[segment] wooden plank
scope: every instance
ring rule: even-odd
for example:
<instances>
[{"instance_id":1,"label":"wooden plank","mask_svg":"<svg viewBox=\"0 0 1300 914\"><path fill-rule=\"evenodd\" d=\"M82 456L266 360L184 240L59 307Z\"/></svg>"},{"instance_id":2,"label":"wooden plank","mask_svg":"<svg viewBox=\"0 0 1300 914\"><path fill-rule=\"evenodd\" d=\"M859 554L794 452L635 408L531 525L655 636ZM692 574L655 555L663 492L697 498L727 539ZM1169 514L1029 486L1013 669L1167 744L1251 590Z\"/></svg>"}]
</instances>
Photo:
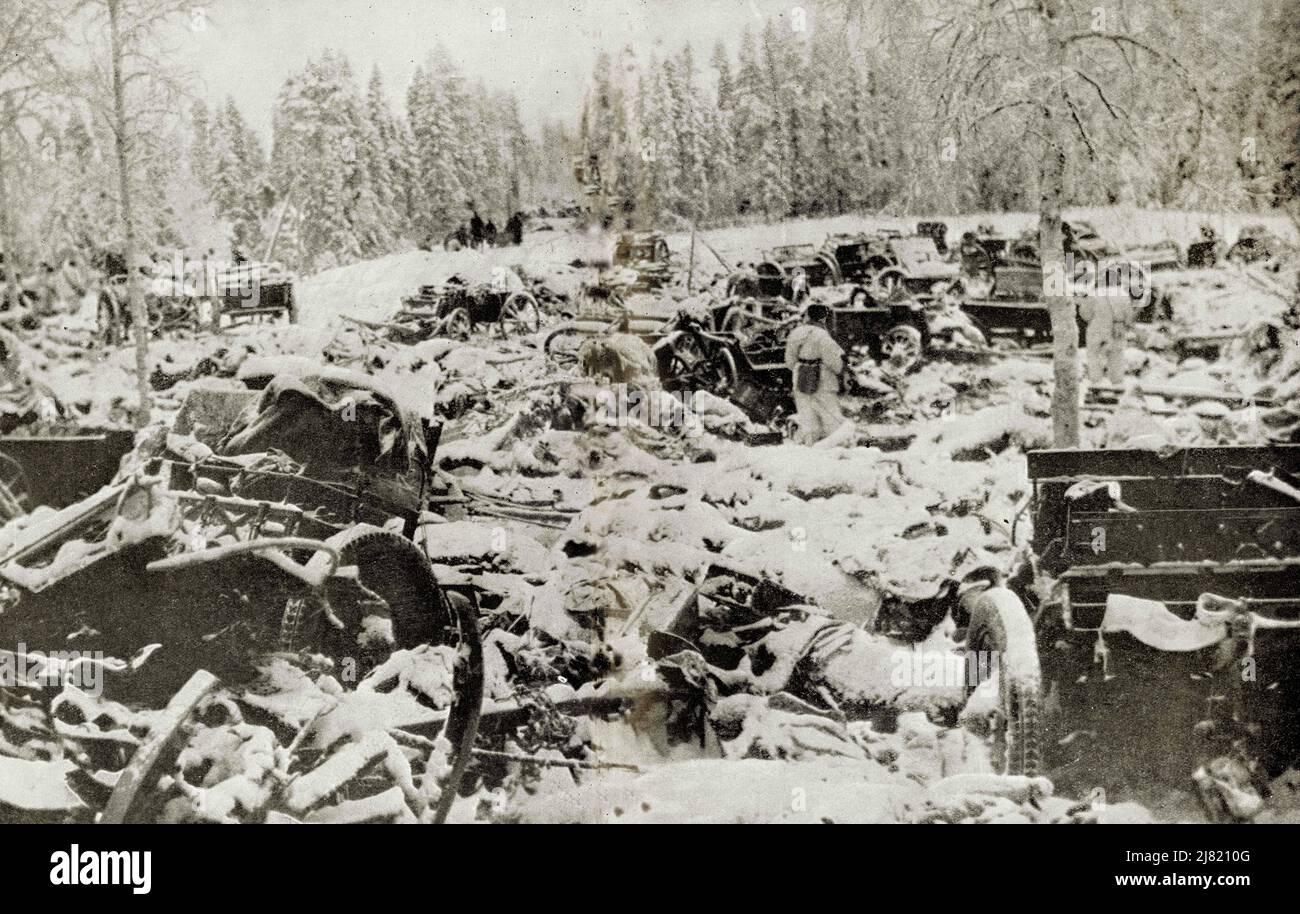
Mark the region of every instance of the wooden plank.
<instances>
[{"instance_id":1,"label":"wooden plank","mask_svg":"<svg viewBox=\"0 0 1300 914\"><path fill-rule=\"evenodd\" d=\"M1071 515L1065 558L1072 563L1135 562L1146 565L1163 562L1229 562L1242 559L1282 559L1300 556L1300 508L1263 508L1190 510L1160 510L1134 512L1087 512Z\"/></svg>"},{"instance_id":2,"label":"wooden plank","mask_svg":"<svg viewBox=\"0 0 1300 914\"><path fill-rule=\"evenodd\" d=\"M207 670L198 670L174 696L160 715L145 741L138 749L127 766L122 772L105 808L98 821L102 824L126 824L140 821L147 791L163 773L163 768L173 763L180 750L184 724L201 700L217 687L219 680Z\"/></svg>"}]
</instances>

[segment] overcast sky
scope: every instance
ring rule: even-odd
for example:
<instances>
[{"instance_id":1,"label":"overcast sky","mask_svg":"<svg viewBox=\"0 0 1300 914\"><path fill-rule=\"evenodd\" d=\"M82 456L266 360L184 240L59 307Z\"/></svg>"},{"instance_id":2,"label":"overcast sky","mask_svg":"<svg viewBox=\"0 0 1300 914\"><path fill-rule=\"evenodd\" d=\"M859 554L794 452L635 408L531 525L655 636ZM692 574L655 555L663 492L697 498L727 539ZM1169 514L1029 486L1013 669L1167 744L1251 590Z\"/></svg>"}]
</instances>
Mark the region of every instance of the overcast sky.
<instances>
[{"instance_id":1,"label":"overcast sky","mask_svg":"<svg viewBox=\"0 0 1300 914\"><path fill-rule=\"evenodd\" d=\"M364 85L372 65L379 62L396 105L404 98L411 71L440 42L470 80L483 80L489 87L513 90L519 96L526 121L534 127L547 115L574 121L595 55L601 48L614 52L630 42L639 54L648 54L656 44L673 51L689 40L703 66L716 40L722 39L733 47L745 23L760 27L765 16L778 16L788 25L795 0L369 0L195 0L195 7L207 6L202 30L186 29L179 42L182 59L199 78L199 94L214 105L230 93L256 128L268 135L274 98L285 78L327 46L345 51ZM802 0L811 24L813 2Z\"/></svg>"}]
</instances>

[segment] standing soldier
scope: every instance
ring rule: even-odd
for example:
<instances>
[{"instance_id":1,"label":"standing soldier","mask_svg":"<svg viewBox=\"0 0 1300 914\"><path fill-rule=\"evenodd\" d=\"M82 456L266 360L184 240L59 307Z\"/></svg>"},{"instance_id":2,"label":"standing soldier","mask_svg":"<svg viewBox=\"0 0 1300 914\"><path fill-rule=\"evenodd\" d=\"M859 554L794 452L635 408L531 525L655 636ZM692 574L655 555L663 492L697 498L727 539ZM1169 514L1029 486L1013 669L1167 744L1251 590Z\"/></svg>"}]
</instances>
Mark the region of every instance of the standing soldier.
<instances>
[{"instance_id":1,"label":"standing soldier","mask_svg":"<svg viewBox=\"0 0 1300 914\"><path fill-rule=\"evenodd\" d=\"M845 423L838 399L838 378L843 365L843 351L826 330L829 309L824 305L815 303L808 306L805 322L792 330L787 339L784 364L791 370L799 434L802 443L813 444L825 438Z\"/></svg>"},{"instance_id":2,"label":"standing soldier","mask_svg":"<svg viewBox=\"0 0 1300 914\"><path fill-rule=\"evenodd\" d=\"M803 268L796 268L791 279L791 291L792 301L796 304L801 303L803 299L807 297L809 293L808 279L806 272Z\"/></svg>"},{"instance_id":3,"label":"standing soldier","mask_svg":"<svg viewBox=\"0 0 1300 914\"><path fill-rule=\"evenodd\" d=\"M522 214L516 210L508 220L506 226L506 231L510 244L517 246L522 243L523 231L523 221Z\"/></svg>"},{"instance_id":4,"label":"standing soldier","mask_svg":"<svg viewBox=\"0 0 1300 914\"><path fill-rule=\"evenodd\" d=\"M1114 385L1122 386L1124 379L1124 354L1128 331L1132 318L1132 302L1124 288L1112 288L1104 282L1080 303L1080 315L1086 323L1086 343L1089 381L1093 384L1100 384L1104 378Z\"/></svg>"},{"instance_id":5,"label":"standing soldier","mask_svg":"<svg viewBox=\"0 0 1300 914\"><path fill-rule=\"evenodd\" d=\"M470 222L470 234L471 246L476 250L481 248L484 237L484 223L482 219L475 208L471 205L472 216Z\"/></svg>"},{"instance_id":6,"label":"standing soldier","mask_svg":"<svg viewBox=\"0 0 1300 914\"><path fill-rule=\"evenodd\" d=\"M489 217L484 228L484 240L487 247L496 247L498 230L494 221Z\"/></svg>"}]
</instances>

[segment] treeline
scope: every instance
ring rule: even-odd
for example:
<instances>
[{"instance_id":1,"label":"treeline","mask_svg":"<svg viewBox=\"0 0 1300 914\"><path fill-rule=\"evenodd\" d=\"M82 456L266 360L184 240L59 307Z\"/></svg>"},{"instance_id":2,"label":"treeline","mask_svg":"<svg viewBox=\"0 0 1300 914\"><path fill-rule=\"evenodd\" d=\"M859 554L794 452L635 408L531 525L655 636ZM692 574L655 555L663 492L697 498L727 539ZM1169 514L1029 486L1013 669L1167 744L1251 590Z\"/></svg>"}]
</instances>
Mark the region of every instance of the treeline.
<instances>
[{"instance_id":1,"label":"treeline","mask_svg":"<svg viewBox=\"0 0 1300 914\"><path fill-rule=\"evenodd\" d=\"M958 2L926 15L920 3L873 4L864 0L826 0L805 17L800 10L741 31L733 54L720 42L702 67L689 47L641 60L630 48L596 61L572 153L583 158L590 202L633 224L715 222L755 213L774 218L868 210L887 212L1035 210L1040 166L1032 101L1050 85L1052 72L1024 53L1034 21L1020 34L985 12L999 6ZM1067 196L1076 205L1128 204L1206 209L1252 209L1284 205L1300 199L1300 1L1264 0L1242 9L1205 0L1176 0L1128 12L1098 6L1083 21L1099 31L1137 34L1149 50L1130 44L1087 54L1089 77L1097 81L1096 91L1081 82L1069 99L1072 139Z\"/></svg>"},{"instance_id":2,"label":"treeline","mask_svg":"<svg viewBox=\"0 0 1300 914\"><path fill-rule=\"evenodd\" d=\"M523 126L516 97L468 81L440 50L415 69L402 101L395 106L378 67L361 84L346 56L328 49L286 80L276 98L269 137L249 124L236 98L212 106L177 93L170 116L154 115L131 138L136 234L142 256L184 249L194 257L212 247L220 257L235 251L252 260L263 257L274 239L273 258L301 271L313 271L441 240L468 218L470 204L502 226L509 215L543 196L572 192L567 160L572 135L556 123L543 129L554 155L548 159ZM101 261L106 251L122 249L113 137L109 121L83 99L51 92L40 97L38 115L10 129L24 142L0 144L0 186L9 192L0 248L16 251L11 260L30 272L38 262Z\"/></svg>"},{"instance_id":3,"label":"treeline","mask_svg":"<svg viewBox=\"0 0 1300 914\"><path fill-rule=\"evenodd\" d=\"M469 204L501 221L531 197L538 172L536 148L523 127L515 97L469 85L445 58L433 55L413 73L403 113L393 112L380 70L372 70L363 92L346 57L328 50L286 81L276 101L269 155L230 99L214 115L197 103L192 114L194 141L191 157L221 217L232 225L232 244L248 255L261 253L275 233L275 258L314 270L380 255L413 243L438 243L458 222L467 221Z\"/></svg>"}]
</instances>

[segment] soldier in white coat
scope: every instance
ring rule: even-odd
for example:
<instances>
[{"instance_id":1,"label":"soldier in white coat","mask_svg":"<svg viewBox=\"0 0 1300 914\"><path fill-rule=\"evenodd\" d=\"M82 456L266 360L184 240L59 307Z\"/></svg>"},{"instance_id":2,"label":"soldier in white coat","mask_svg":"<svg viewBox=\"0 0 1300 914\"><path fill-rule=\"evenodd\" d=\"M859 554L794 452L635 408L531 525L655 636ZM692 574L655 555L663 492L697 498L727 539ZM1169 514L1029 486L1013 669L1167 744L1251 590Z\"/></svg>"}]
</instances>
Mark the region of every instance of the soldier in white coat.
<instances>
[{"instance_id":1,"label":"soldier in white coat","mask_svg":"<svg viewBox=\"0 0 1300 914\"><path fill-rule=\"evenodd\" d=\"M793 392L796 407L799 438L803 444L814 444L838 430L846 421L841 411L838 396L838 379L843 366L843 351L825 328L830 311L822 304L810 304L807 310L805 322L791 331L786 343L785 364L792 374Z\"/></svg>"},{"instance_id":2,"label":"soldier in white coat","mask_svg":"<svg viewBox=\"0 0 1300 914\"><path fill-rule=\"evenodd\" d=\"M1115 385L1123 385L1125 372L1124 355L1128 330L1132 322L1133 304L1126 291L1101 287L1080 302L1080 315L1087 325L1086 342L1089 382L1099 384L1105 379Z\"/></svg>"}]
</instances>

